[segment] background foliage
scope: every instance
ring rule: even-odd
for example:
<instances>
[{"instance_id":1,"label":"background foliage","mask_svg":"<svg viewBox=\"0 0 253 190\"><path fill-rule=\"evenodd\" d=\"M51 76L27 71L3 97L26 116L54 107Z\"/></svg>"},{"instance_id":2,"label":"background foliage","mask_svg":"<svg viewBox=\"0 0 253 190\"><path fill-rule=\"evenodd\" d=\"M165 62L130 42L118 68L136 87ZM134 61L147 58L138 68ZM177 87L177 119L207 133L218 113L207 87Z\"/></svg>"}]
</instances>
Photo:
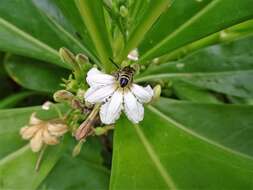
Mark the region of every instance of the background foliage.
<instances>
[{"instance_id":1,"label":"background foliage","mask_svg":"<svg viewBox=\"0 0 253 190\"><path fill-rule=\"evenodd\" d=\"M253 189L253 134L253 47L253 0L137 0L98 0L94 1L84 0L69 1L65 0L8 0L0 2L0 99L0 189L109 189ZM65 136L62 145L48 148L39 172L33 170L38 155L33 153L19 135L19 129L27 123L32 112L37 111L40 118L48 119L56 116L55 110L43 111L39 105L48 100L52 100L52 93L61 88L62 78L67 78L72 69L59 58L58 51L60 47L66 47L76 54L83 53L88 56L91 62L110 73L114 68L108 58L113 59L119 64L124 60L129 52L137 47L140 54L138 64L142 65L140 73L134 80L141 83L160 84L162 88L162 97L155 103L146 106L144 121L137 125L131 124L124 116L117 122L114 133L106 137L88 139L78 157L72 157L71 152L76 142L70 135Z\"/></svg>"}]
</instances>

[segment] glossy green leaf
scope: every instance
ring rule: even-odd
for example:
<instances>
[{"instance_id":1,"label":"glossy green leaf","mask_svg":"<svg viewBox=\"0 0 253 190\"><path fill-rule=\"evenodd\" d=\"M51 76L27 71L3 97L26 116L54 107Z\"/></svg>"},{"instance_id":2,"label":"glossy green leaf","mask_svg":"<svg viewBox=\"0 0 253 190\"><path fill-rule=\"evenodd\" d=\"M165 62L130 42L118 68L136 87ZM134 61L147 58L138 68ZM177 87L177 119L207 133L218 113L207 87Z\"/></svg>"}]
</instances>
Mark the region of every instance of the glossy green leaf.
<instances>
[{"instance_id":1,"label":"glossy green leaf","mask_svg":"<svg viewBox=\"0 0 253 190\"><path fill-rule=\"evenodd\" d=\"M107 72L111 71L111 70L113 66L111 63L109 58L112 58L112 51L111 46L108 35L108 31L105 22L104 16L103 1L101 0L94 1L86 0L75 0L77 6L79 10L84 23L87 28L97 52L99 58L104 68Z\"/></svg>"},{"instance_id":2,"label":"glossy green leaf","mask_svg":"<svg viewBox=\"0 0 253 190\"><path fill-rule=\"evenodd\" d=\"M59 48L67 44L60 38L59 32L56 27L52 28L52 25L49 21L34 5L31 0L22 1L16 0L10 1L1 1L0 6L0 49L6 51L39 59L57 64L61 66L67 67L60 59L57 52ZM13 11L13 7L15 7L15 11Z\"/></svg>"},{"instance_id":3,"label":"glossy green leaf","mask_svg":"<svg viewBox=\"0 0 253 190\"><path fill-rule=\"evenodd\" d=\"M252 46L253 38L251 37L226 44L212 46L201 50L177 62L173 62L152 67L137 78L137 81L141 81L163 79L174 79L181 80L205 88L220 92L226 93L232 95L244 97L252 97L253 95L252 77L253 69L253 64L252 60L253 52Z\"/></svg>"},{"instance_id":4,"label":"glossy green leaf","mask_svg":"<svg viewBox=\"0 0 253 190\"><path fill-rule=\"evenodd\" d=\"M187 44L200 39L223 29L246 20L253 18L253 14L252 10L253 6L253 1L251 0L236 1L226 0L214 0L192 1L177 0L173 5L167 12L152 29L150 33L148 34L144 44L141 47L143 53L141 61L156 57L170 52Z\"/></svg>"},{"instance_id":5,"label":"glossy green leaf","mask_svg":"<svg viewBox=\"0 0 253 190\"><path fill-rule=\"evenodd\" d=\"M101 150L100 146L97 139L89 139L83 146L81 155L77 157L72 157L70 151L60 159L56 166L48 176L46 180L42 183L39 189L52 189L56 190L69 189L81 190L98 189L104 190L108 189L109 183L109 178L110 172L105 167L101 165L101 156L99 151Z\"/></svg>"},{"instance_id":6,"label":"glossy green leaf","mask_svg":"<svg viewBox=\"0 0 253 190\"><path fill-rule=\"evenodd\" d=\"M60 85L62 82L62 78L67 78L69 73L68 70L60 68L56 66L48 64L47 63L36 60L18 56L11 56L5 60L5 67L11 78L16 82L22 86L28 89L44 92L48 92L52 93L61 88Z\"/></svg>"},{"instance_id":7,"label":"glossy green leaf","mask_svg":"<svg viewBox=\"0 0 253 190\"><path fill-rule=\"evenodd\" d=\"M119 122L115 132L113 162L112 172L111 189L218 189L251 189L253 186L252 180L253 174L253 165L252 138L253 122L252 118L253 110L252 106L205 104L179 102L171 101L167 99L162 99L154 106L149 106L146 110L144 121L137 126L124 119Z\"/></svg>"},{"instance_id":8,"label":"glossy green leaf","mask_svg":"<svg viewBox=\"0 0 253 190\"><path fill-rule=\"evenodd\" d=\"M203 103L221 103L215 95L208 91L186 83L181 81L174 81L172 87L174 92L177 97L183 100L187 100L192 102Z\"/></svg>"},{"instance_id":9,"label":"glossy green leaf","mask_svg":"<svg viewBox=\"0 0 253 190\"><path fill-rule=\"evenodd\" d=\"M56 29L56 32L58 32L58 36L64 41L66 41L67 48L71 50L76 53L80 53L81 52L85 54L90 57L93 61L97 63L98 61L95 55L94 47L87 30L83 23L78 10L74 1L62 0L33 0L34 3L42 12L48 19L51 24L52 22L52 27Z\"/></svg>"}]
</instances>

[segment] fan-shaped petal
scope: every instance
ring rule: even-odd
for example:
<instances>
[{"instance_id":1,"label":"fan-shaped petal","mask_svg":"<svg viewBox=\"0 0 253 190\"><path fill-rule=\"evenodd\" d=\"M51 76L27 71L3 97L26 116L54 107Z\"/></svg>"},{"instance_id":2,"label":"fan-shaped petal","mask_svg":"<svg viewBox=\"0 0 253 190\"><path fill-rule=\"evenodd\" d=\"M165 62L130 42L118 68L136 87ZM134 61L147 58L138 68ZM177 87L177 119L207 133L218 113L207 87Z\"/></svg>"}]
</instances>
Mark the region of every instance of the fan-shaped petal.
<instances>
[{"instance_id":1,"label":"fan-shaped petal","mask_svg":"<svg viewBox=\"0 0 253 190\"><path fill-rule=\"evenodd\" d=\"M87 74L87 76L86 80L88 84L92 87L102 86L106 85L110 85L114 83L115 82L115 78L113 76L106 74L103 73L96 68L92 68Z\"/></svg>"},{"instance_id":2,"label":"fan-shaped petal","mask_svg":"<svg viewBox=\"0 0 253 190\"><path fill-rule=\"evenodd\" d=\"M150 102L152 98L154 93L152 89L149 85L145 87L140 86L136 84L132 84L131 89L131 90L134 95L141 103L145 103Z\"/></svg>"},{"instance_id":3,"label":"fan-shaped petal","mask_svg":"<svg viewBox=\"0 0 253 190\"><path fill-rule=\"evenodd\" d=\"M124 111L129 120L136 124L143 120L144 114L144 110L143 105L139 102L138 102L136 98L130 90L125 92L124 93Z\"/></svg>"},{"instance_id":4,"label":"fan-shaped petal","mask_svg":"<svg viewBox=\"0 0 253 190\"><path fill-rule=\"evenodd\" d=\"M102 123L106 124L110 124L115 123L115 122L119 117L122 109L123 97L123 92L120 90L116 90L112 96L109 100L109 101L102 105L100 109L100 118L102 122Z\"/></svg>"}]
</instances>

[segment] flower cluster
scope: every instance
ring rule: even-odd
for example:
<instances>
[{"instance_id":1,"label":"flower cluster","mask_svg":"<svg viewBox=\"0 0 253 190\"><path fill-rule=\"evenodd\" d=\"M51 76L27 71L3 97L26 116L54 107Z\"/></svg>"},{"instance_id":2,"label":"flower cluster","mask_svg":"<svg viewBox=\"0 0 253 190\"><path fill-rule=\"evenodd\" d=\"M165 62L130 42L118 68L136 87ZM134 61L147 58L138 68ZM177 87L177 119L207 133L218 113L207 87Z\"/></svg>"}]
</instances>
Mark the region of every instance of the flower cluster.
<instances>
[{"instance_id":1,"label":"flower cluster","mask_svg":"<svg viewBox=\"0 0 253 190\"><path fill-rule=\"evenodd\" d=\"M30 118L29 124L25 127L21 128L20 133L23 139L28 140L30 140L30 145L33 152L37 152L41 150L43 144L52 145L58 144L59 142L58 138L67 132L67 126L60 120L43 121L37 118L35 114L36 113L33 113Z\"/></svg>"},{"instance_id":2,"label":"flower cluster","mask_svg":"<svg viewBox=\"0 0 253 190\"><path fill-rule=\"evenodd\" d=\"M143 120L144 114L144 109L142 104L150 102L152 98L154 93L152 89L149 85L145 87L140 86L131 82L127 85L123 87L120 85L120 81L114 76L102 73L102 72L95 68L92 68L87 74L86 80L90 87L85 94L85 101L94 104L98 103L102 103L100 110L100 118L103 124L113 124L118 119L120 115L122 110L124 111L129 120L133 122L133 123L137 123Z\"/></svg>"}]
</instances>

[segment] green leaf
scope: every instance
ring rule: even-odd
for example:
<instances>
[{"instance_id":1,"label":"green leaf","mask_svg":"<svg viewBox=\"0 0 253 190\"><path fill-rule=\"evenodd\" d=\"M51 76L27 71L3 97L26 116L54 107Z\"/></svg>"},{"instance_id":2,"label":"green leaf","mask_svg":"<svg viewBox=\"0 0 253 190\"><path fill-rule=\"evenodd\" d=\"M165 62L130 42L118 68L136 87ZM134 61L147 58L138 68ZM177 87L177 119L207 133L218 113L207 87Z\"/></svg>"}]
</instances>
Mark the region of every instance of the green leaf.
<instances>
[{"instance_id":1,"label":"green leaf","mask_svg":"<svg viewBox=\"0 0 253 190\"><path fill-rule=\"evenodd\" d=\"M138 77L136 81L142 81L164 79L178 79L197 86L236 96L245 97L253 97L252 75L253 71L253 64L252 60L253 52L252 45L253 41L253 37L249 37L241 40L226 44L212 46L198 51L191 55L177 62L172 62L152 67Z\"/></svg>"},{"instance_id":2,"label":"green leaf","mask_svg":"<svg viewBox=\"0 0 253 190\"><path fill-rule=\"evenodd\" d=\"M5 67L8 73L13 80L22 86L28 89L44 92L47 92L52 93L61 88L60 83L62 82L62 78L67 77L69 73L68 70L60 68L56 66L48 64L44 62L19 56L11 56L5 60Z\"/></svg>"},{"instance_id":3,"label":"green leaf","mask_svg":"<svg viewBox=\"0 0 253 190\"><path fill-rule=\"evenodd\" d=\"M70 151L61 158L53 170L48 176L46 180L42 183L39 189L52 189L56 190L69 189L81 190L98 189L108 189L109 183L109 177L110 173L105 167L101 165L101 159L100 150L101 148L97 140L98 139L89 139L83 146L81 154L77 157L72 157Z\"/></svg>"},{"instance_id":4,"label":"green leaf","mask_svg":"<svg viewBox=\"0 0 253 190\"><path fill-rule=\"evenodd\" d=\"M253 110L252 106L205 104L189 103L173 101L166 99L162 99L154 106L149 106L146 110L144 121L138 126L132 124L125 119L122 119L115 128L113 162L112 172L111 189L218 189L251 189L253 186L252 180L253 174L253 163L252 138L253 122L252 118Z\"/></svg>"},{"instance_id":5,"label":"green leaf","mask_svg":"<svg viewBox=\"0 0 253 190\"><path fill-rule=\"evenodd\" d=\"M24 99L33 95L36 95L36 92L27 91L23 91L15 94L13 94L5 98L0 100L0 109L6 108L10 108L15 106L16 104Z\"/></svg>"},{"instance_id":6,"label":"green leaf","mask_svg":"<svg viewBox=\"0 0 253 190\"><path fill-rule=\"evenodd\" d=\"M184 82L178 81L174 81L173 84L173 90L177 97L178 97L183 100L187 100L192 102L203 103L221 103L221 101L219 101L215 95L210 92L206 90L201 89L192 85L188 84Z\"/></svg>"},{"instance_id":7,"label":"green leaf","mask_svg":"<svg viewBox=\"0 0 253 190\"><path fill-rule=\"evenodd\" d=\"M111 71L113 65L110 63L109 58L112 58L112 51L108 34L109 36L108 31L105 22L104 16L103 1L101 0L94 1L86 0L75 0L76 4L79 9L82 18L87 28L97 52L99 58L104 68L107 72Z\"/></svg>"},{"instance_id":8,"label":"green leaf","mask_svg":"<svg viewBox=\"0 0 253 190\"><path fill-rule=\"evenodd\" d=\"M163 55L192 42L212 34L228 27L252 18L253 18L253 14L252 10L253 6L253 1L251 0L238 1L224 0L213 0L195 1L191 1L177 0L173 5L167 12L151 30L146 39L144 45L141 46L142 52L142 56L140 61L142 61Z\"/></svg>"},{"instance_id":9,"label":"green leaf","mask_svg":"<svg viewBox=\"0 0 253 190\"><path fill-rule=\"evenodd\" d=\"M35 58L54 63L60 66L67 67L59 58L57 50L61 47L67 45L60 37L59 32L56 32L57 28L52 28L52 25L46 17L40 13L37 8L33 5L32 0L21 1L17 0L11 1L1 1L0 6L0 49L6 51ZM15 8L15 14L12 13Z\"/></svg>"},{"instance_id":10,"label":"green leaf","mask_svg":"<svg viewBox=\"0 0 253 190\"><path fill-rule=\"evenodd\" d=\"M58 34L61 39L66 42L67 48L71 50L76 53L80 53L80 52L84 53L91 58L94 62L98 63L98 59L95 55L94 46L88 34L88 32L82 21L75 3L74 1L64 0L33 0L33 2L42 12L48 19L52 26Z\"/></svg>"}]
</instances>

